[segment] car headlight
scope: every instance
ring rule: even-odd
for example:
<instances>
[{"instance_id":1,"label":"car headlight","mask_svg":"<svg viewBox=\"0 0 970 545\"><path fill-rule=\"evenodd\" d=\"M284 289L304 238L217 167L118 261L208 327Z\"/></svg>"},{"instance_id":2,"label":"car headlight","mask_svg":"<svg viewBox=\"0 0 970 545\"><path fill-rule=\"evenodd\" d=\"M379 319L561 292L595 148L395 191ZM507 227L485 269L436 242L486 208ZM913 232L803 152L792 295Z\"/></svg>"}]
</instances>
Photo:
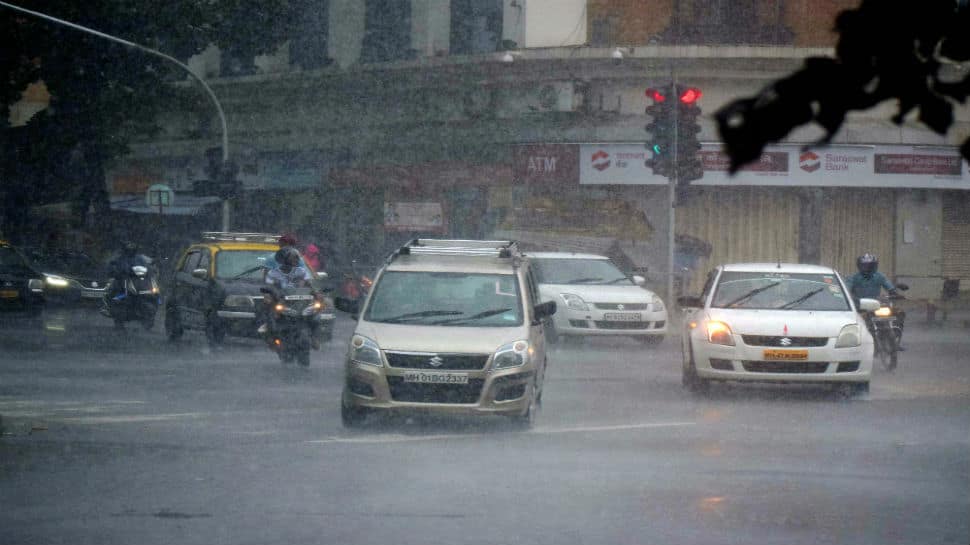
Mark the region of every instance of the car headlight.
<instances>
[{"instance_id":1,"label":"car headlight","mask_svg":"<svg viewBox=\"0 0 970 545\"><path fill-rule=\"evenodd\" d=\"M45 283L50 286L58 288L64 288L69 286L69 281L61 276L50 274L45 273Z\"/></svg>"},{"instance_id":2,"label":"car headlight","mask_svg":"<svg viewBox=\"0 0 970 545\"><path fill-rule=\"evenodd\" d=\"M588 307L586 303L582 298L577 295L573 294L563 293L561 297L565 303L567 308L574 310L587 311Z\"/></svg>"},{"instance_id":3,"label":"car headlight","mask_svg":"<svg viewBox=\"0 0 970 545\"><path fill-rule=\"evenodd\" d=\"M878 317L888 317L892 316L892 309L887 306L881 306L878 310L874 311L874 315Z\"/></svg>"},{"instance_id":4,"label":"car headlight","mask_svg":"<svg viewBox=\"0 0 970 545\"><path fill-rule=\"evenodd\" d=\"M708 341L713 344L717 344L729 346L734 346L735 342L730 327L725 323L717 321L711 321L706 324Z\"/></svg>"},{"instance_id":5,"label":"car headlight","mask_svg":"<svg viewBox=\"0 0 970 545\"><path fill-rule=\"evenodd\" d=\"M861 343L860 330L859 324L849 324L842 328L836 342L835 348L858 347Z\"/></svg>"},{"instance_id":6,"label":"car headlight","mask_svg":"<svg viewBox=\"0 0 970 545\"><path fill-rule=\"evenodd\" d=\"M652 298L651 303L652 309L656 312L663 311L665 308L663 301L658 295L654 294Z\"/></svg>"},{"instance_id":7,"label":"car headlight","mask_svg":"<svg viewBox=\"0 0 970 545\"><path fill-rule=\"evenodd\" d=\"M354 335L351 341L349 358L356 362L380 367L382 364L381 352L379 346L372 340L360 335Z\"/></svg>"},{"instance_id":8,"label":"car headlight","mask_svg":"<svg viewBox=\"0 0 970 545\"><path fill-rule=\"evenodd\" d=\"M532 350L527 340L521 340L501 346L493 356L493 369L501 369L521 366L527 363Z\"/></svg>"},{"instance_id":9,"label":"car headlight","mask_svg":"<svg viewBox=\"0 0 970 545\"><path fill-rule=\"evenodd\" d=\"M226 307L243 307L250 308L254 307L253 301L250 296L242 295L230 295L225 298L223 305Z\"/></svg>"}]
</instances>

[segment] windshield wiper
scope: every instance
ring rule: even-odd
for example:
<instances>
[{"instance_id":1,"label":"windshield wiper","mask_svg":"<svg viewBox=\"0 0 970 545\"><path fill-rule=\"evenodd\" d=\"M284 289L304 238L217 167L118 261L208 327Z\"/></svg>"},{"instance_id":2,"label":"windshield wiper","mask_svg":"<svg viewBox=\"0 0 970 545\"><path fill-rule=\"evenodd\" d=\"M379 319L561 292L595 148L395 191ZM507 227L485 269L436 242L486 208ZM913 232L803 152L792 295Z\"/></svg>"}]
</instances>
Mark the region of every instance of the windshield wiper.
<instances>
[{"instance_id":1,"label":"windshield wiper","mask_svg":"<svg viewBox=\"0 0 970 545\"><path fill-rule=\"evenodd\" d=\"M416 318L452 315L460 315L464 312L452 310L428 310L419 312L409 313L381 320L376 320L385 323L394 323L408 320Z\"/></svg>"},{"instance_id":2,"label":"windshield wiper","mask_svg":"<svg viewBox=\"0 0 970 545\"><path fill-rule=\"evenodd\" d=\"M565 282L565 284L574 284L600 281L604 280L600 277L584 277L580 278L574 279Z\"/></svg>"},{"instance_id":3,"label":"windshield wiper","mask_svg":"<svg viewBox=\"0 0 970 545\"><path fill-rule=\"evenodd\" d=\"M249 269L238 274L232 277L233 280L238 279L249 274L265 268L264 266L256 266L256 267Z\"/></svg>"},{"instance_id":4,"label":"windshield wiper","mask_svg":"<svg viewBox=\"0 0 970 545\"><path fill-rule=\"evenodd\" d=\"M629 280L629 278L624 276L625 277L620 277L606 282L603 284L614 284L624 280Z\"/></svg>"},{"instance_id":5,"label":"windshield wiper","mask_svg":"<svg viewBox=\"0 0 970 545\"><path fill-rule=\"evenodd\" d=\"M826 289L822 287L811 291L802 296L779 307L776 309L787 309L791 307L799 304L807 300L817 294L825 290Z\"/></svg>"},{"instance_id":6,"label":"windshield wiper","mask_svg":"<svg viewBox=\"0 0 970 545\"><path fill-rule=\"evenodd\" d=\"M432 325L439 325L449 323L455 323L476 320L485 318L506 312L511 311L513 308L501 308L499 309L493 309L481 312L471 316L438 321L432 323Z\"/></svg>"},{"instance_id":7,"label":"windshield wiper","mask_svg":"<svg viewBox=\"0 0 970 545\"><path fill-rule=\"evenodd\" d=\"M734 306L769 289L778 285L782 282L778 281L773 283L772 283L752 290L742 296L735 299L720 308L725 308Z\"/></svg>"}]
</instances>

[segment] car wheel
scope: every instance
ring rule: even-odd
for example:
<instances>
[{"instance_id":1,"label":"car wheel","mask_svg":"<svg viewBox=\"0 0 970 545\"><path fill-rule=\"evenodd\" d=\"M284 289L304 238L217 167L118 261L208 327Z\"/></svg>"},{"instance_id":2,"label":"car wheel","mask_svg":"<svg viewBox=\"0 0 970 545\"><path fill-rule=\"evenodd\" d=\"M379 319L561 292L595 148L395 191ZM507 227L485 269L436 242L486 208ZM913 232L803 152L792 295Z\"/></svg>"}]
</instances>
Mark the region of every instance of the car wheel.
<instances>
[{"instance_id":1,"label":"car wheel","mask_svg":"<svg viewBox=\"0 0 970 545\"><path fill-rule=\"evenodd\" d=\"M223 342L225 335L225 329L223 325L219 323L217 319L210 316L206 321L205 330L206 338L210 344L220 344Z\"/></svg>"},{"instance_id":2,"label":"car wheel","mask_svg":"<svg viewBox=\"0 0 970 545\"><path fill-rule=\"evenodd\" d=\"M664 335L645 335L637 337L642 345L652 347L657 346L661 344L664 339Z\"/></svg>"},{"instance_id":3,"label":"car wheel","mask_svg":"<svg viewBox=\"0 0 970 545\"><path fill-rule=\"evenodd\" d=\"M368 411L365 409L357 407L348 407L342 400L341 405L341 421L344 428L355 428L360 426L366 418Z\"/></svg>"},{"instance_id":4,"label":"car wheel","mask_svg":"<svg viewBox=\"0 0 970 545\"><path fill-rule=\"evenodd\" d=\"M870 384L867 380L867 382L855 383L850 383L850 391L853 396L861 396L869 394L870 390Z\"/></svg>"},{"instance_id":5,"label":"car wheel","mask_svg":"<svg viewBox=\"0 0 970 545\"><path fill-rule=\"evenodd\" d=\"M528 406L523 414L512 417L514 424L521 429L531 429L534 425L541 408L541 394L533 383L530 390L530 401Z\"/></svg>"},{"instance_id":6,"label":"car wheel","mask_svg":"<svg viewBox=\"0 0 970 545\"><path fill-rule=\"evenodd\" d=\"M307 348L297 353L295 357L298 364L304 367L309 367L310 363L310 352L308 346Z\"/></svg>"},{"instance_id":7,"label":"car wheel","mask_svg":"<svg viewBox=\"0 0 970 545\"><path fill-rule=\"evenodd\" d=\"M175 308L170 306L171 307L166 307L164 325L168 340L173 342L179 340L182 336L184 332L178 312Z\"/></svg>"},{"instance_id":8,"label":"car wheel","mask_svg":"<svg viewBox=\"0 0 970 545\"><path fill-rule=\"evenodd\" d=\"M545 337L547 342L552 345L558 344L560 341L560 337L553 323L549 322L545 329Z\"/></svg>"},{"instance_id":9,"label":"car wheel","mask_svg":"<svg viewBox=\"0 0 970 545\"><path fill-rule=\"evenodd\" d=\"M692 350L692 346L689 342L687 345L687 352L684 358L684 365L682 371L682 387L693 394L705 394L709 389L709 381L698 376Z\"/></svg>"}]
</instances>

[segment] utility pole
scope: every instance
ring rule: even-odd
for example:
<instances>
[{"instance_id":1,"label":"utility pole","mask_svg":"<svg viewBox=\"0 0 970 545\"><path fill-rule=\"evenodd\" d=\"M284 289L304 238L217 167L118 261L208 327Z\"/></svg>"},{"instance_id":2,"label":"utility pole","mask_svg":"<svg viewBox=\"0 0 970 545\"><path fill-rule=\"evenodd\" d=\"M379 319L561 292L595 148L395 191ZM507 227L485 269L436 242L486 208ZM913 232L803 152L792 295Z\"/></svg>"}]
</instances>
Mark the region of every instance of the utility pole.
<instances>
[{"instance_id":1,"label":"utility pole","mask_svg":"<svg viewBox=\"0 0 970 545\"><path fill-rule=\"evenodd\" d=\"M672 308L674 300L675 249L676 205L676 194L678 170L678 125L679 107L674 107L672 114L673 124L671 153L672 157L671 168L668 180L668 266L667 289L667 305ZM672 65L670 71L674 100L678 100L677 93L678 88L675 70Z\"/></svg>"}]
</instances>

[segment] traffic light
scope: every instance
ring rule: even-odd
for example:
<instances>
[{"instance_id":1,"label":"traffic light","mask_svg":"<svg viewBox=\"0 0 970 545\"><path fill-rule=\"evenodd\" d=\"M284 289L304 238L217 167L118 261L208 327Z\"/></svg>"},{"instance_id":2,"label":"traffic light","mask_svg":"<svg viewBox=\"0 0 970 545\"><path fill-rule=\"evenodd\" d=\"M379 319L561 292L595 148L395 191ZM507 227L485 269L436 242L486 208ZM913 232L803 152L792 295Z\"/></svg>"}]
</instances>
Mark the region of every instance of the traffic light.
<instances>
[{"instance_id":1,"label":"traffic light","mask_svg":"<svg viewBox=\"0 0 970 545\"><path fill-rule=\"evenodd\" d=\"M697 137L701 130L698 119L702 109L695 103L702 95L699 88L677 85L677 105L678 109L677 122L677 180L679 185L684 185L703 177L703 164L698 153L702 147Z\"/></svg>"},{"instance_id":2,"label":"traffic light","mask_svg":"<svg viewBox=\"0 0 970 545\"><path fill-rule=\"evenodd\" d=\"M646 114L652 118L644 129L651 135L647 141L646 146L652 155L645 162L645 166L650 167L655 175L668 176L672 174L672 166L673 130L675 101L673 97L671 86L667 85L656 88L650 88L646 90L647 98L651 100L652 104L646 107Z\"/></svg>"}]
</instances>

